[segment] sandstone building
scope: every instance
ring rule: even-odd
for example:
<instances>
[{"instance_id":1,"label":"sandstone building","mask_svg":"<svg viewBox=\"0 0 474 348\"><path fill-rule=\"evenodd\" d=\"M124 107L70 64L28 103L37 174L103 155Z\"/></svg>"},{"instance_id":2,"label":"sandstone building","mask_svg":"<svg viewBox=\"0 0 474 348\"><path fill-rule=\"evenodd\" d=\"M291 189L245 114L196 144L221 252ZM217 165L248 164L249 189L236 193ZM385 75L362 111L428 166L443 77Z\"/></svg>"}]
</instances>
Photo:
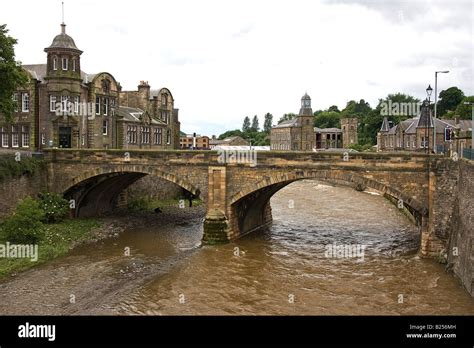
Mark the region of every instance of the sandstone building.
<instances>
[{"instance_id":1,"label":"sandstone building","mask_svg":"<svg viewBox=\"0 0 474 348\"><path fill-rule=\"evenodd\" d=\"M112 74L107 72L88 74L81 70L81 56L83 52L76 45L72 37L66 34L66 26L63 22L61 26L61 33L54 38L50 46L46 47L46 64L23 65L29 76L29 81L26 86L17 90L13 97L18 106L13 115L12 122L7 123L4 117L0 115L0 148L35 150L54 147L63 148L131 148L168 149L179 148L179 132L178 109L174 109L174 98L168 89L151 90L147 83L142 82L138 87L138 91L130 92L121 91L121 87Z\"/></svg>"},{"instance_id":2,"label":"sandstone building","mask_svg":"<svg viewBox=\"0 0 474 348\"><path fill-rule=\"evenodd\" d=\"M357 143L357 119L351 118L340 120L344 130L337 128L322 128L314 127L314 117L311 105L311 99L307 93L301 99L301 106L299 114L294 118L272 127L270 138L272 150L303 151L321 150L339 148L347 148L349 145Z\"/></svg>"}]
</instances>

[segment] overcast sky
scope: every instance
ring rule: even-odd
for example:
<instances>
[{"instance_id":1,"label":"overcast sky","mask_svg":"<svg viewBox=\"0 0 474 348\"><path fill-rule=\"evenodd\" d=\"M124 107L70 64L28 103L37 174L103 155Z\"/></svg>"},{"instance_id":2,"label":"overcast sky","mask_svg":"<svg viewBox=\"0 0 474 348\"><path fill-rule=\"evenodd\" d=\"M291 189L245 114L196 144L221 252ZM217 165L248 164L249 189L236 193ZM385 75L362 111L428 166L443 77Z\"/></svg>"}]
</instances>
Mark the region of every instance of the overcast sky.
<instances>
[{"instance_id":1,"label":"overcast sky","mask_svg":"<svg viewBox=\"0 0 474 348\"><path fill-rule=\"evenodd\" d=\"M84 51L81 58L82 70L88 73L109 72L119 81L125 90L135 90L140 80L148 80L152 88L169 87L175 99L175 107L180 109L181 129L188 133L195 132L210 135L241 127L244 116L258 115L262 127L264 113L273 113L275 123L282 114L299 111L301 96L306 92L311 96L313 110L325 109L334 104L342 109L350 99L366 99L374 108L378 99L390 93L402 92L424 99L427 84L434 86L434 71L450 69L450 74L438 76L439 90L458 85L467 95L473 95L473 1L389 1L221 0L217 1L199 0L125 0L65 0L65 20L68 34L72 36L78 48ZM46 63L46 55L43 50L60 31L61 15L61 0L13 0L1 2L0 24L6 23L11 35L19 40L16 49L17 59L24 64Z\"/></svg>"}]
</instances>

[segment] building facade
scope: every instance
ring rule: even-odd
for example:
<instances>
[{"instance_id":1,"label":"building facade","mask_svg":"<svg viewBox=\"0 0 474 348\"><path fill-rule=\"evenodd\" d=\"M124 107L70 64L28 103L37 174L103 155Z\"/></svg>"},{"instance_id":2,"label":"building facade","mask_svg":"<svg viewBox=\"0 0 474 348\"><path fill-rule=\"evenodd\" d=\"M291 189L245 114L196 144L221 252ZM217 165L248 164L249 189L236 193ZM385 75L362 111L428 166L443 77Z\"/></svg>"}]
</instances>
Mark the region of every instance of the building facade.
<instances>
[{"instance_id":1,"label":"building facade","mask_svg":"<svg viewBox=\"0 0 474 348\"><path fill-rule=\"evenodd\" d=\"M198 135L194 136L194 134L186 134L185 136L181 136L180 139L180 148L183 149L193 149L205 150L209 150L210 148L210 140L208 136L204 136Z\"/></svg>"},{"instance_id":2,"label":"building facade","mask_svg":"<svg viewBox=\"0 0 474 348\"><path fill-rule=\"evenodd\" d=\"M224 146L249 146L250 142L247 140L239 136L231 136L221 140L216 139L213 135L213 137L209 142L210 144L210 149L214 149L217 146L223 147Z\"/></svg>"},{"instance_id":3,"label":"building facade","mask_svg":"<svg viewBox=\"0 0 474 348\"><path fill-rule=\"evenodd\" d=\"M294 118L272 127L270 136L271 150L302 151L306 151L332 149L343 148L343 143L344 135L346 135L349 144L357 143L357 119L344 119L340 122L346 127L345 131L338 128L322 128L314 127L314 117L311 106L311 99L306 93L301 99L301 107L298 115Z\"/></svg>"},{"instance_id":4,"label":"building facade","mask_svg":"<svg viewBox=\"0 0 474 348\"><path fill-rule=\"evenodd\" d=\"M81 56L83 52L76 45L72 37L66 34L66 26L63 22L61 26L61 33L54 38L50 46L45 48L46 64L22 65L29 77L27 85L17 90L13 96L18 106L9 122L0 114L0 148L9 149L40 150L46 148L179 148L179 131L178 110L174 108L174 101L169 89L160 89L156 93L139 86L139 92L144 93L144 99L138 103L130 96L132 92L122 92L120 85L112 74L105 72L94 74L88 74L81 70Z\"/></svg>"},{"instance_id":5,"label":"building facade","mask_svg":"<svg viewBox=\"0 0 474 348\"><path fill-rule=\"evenodd\" d=\"M436 129L436 147L437 153L448 153L454 151L461 155L464 149L472 148L471 133L473 125L472 120L448 119L433 119L431 111L427 108L422 108L420 116L405 120L393 125L389 122L387 117L384 117L380 130L377 135L377 151L412 151L432 153L434 145L433 137L434 133L434 126ZM446 138L446 134L452 130L453 135L450 139Z\"/></svg>"}]
</instances>

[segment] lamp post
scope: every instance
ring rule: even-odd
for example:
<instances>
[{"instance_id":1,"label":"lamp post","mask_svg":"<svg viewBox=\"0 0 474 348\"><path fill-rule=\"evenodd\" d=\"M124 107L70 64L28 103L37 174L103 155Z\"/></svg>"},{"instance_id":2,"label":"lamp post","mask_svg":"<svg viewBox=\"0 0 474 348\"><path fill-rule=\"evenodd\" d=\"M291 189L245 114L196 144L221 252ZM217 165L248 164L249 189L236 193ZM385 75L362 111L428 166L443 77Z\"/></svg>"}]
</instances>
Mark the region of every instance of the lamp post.
<instances>
[{"instance_id":1,"label":"lamp post","mask_svg":"<svg viewBox=\"0 0 474 348\"><path fill-rule=\"evenodd\" d=\"M429 124L428 125L430 109L429 108L430 102L430 98L433 90L430 85L426 88L427 98L424 103L425 105L426 110L425 111L427 115L425 122L425 142L424 140L425 153L428 152L429 154L429 142L427 139L428 134L428 130Z\"/></svg>"},{"instance_id":2,"label":"lamp post","mask_svg":"<svg viewBox=\"0 0 474 348\"><path fill-rule=\"evenodd\" d=\"M436 145L436 128L437 108L437 99L438 95L437 90L437 77L438 73L449 73L449 71L445 70L447 71L436 71L435 74L435 96L434 113L433 124L434 132L433 130L434 135L433 142L433 150L435 154L437 152Z\"/></svg>"}]
</instances>

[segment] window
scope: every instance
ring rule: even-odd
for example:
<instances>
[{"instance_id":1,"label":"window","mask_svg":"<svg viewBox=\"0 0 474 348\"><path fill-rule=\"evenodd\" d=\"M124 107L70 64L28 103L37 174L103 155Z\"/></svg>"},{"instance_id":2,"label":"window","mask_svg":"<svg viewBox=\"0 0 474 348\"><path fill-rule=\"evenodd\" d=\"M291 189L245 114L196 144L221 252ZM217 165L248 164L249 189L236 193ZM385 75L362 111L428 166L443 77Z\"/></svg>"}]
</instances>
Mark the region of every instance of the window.
<instances>
[{"instance_id":1,"label":"window","mask_svg":"<svg viewBox=\"0 0 474 348\"><path fill-rule=\"evenodd\" d=\"M168 145L171 143L171 131L168 129L166 133L166 141Z\"/></svg>"},{"instance_id":2,"label":"window","mask_svg":"<svg viewBox=\"0 0 474 348\"><path fill-rule=\"evenodd\" d=\"M41 133L41 144L44 145L45 145L45 133Z\"/></svg>"},{"instance_id":3,"label":"window","mask_svg":"<svg viewBox=\"0 0 474 348\"><path fill-rule=\"evenodd\" d=\"M50 96L50 110L51 112L55 112L56 110L56 96Z\"/></svg>"},{"instance_id":4,"label":"window","mask_svg":"<svg viewBox=\"0 0 474 348\"><path fill-rule=\"evenodd\" d=\"M408 137L407 136L406 143L406 148L409 148L410 146L410 142Z\"/></svg>"},{"instance_id":5,"label":"window","mask_svg":"<svg viewBox=\"0 0 474 348\"><path fill-rule=\"evenodd\" d=\"M103 115L107 116L108 114L108 107L109 99L105 97L101 99L103 99Z\"/></svg>"},{"instance_id":6,"label":"window","mask_svg":"<svg viewBox=\"0 0 474 348\"><path fill-rule=\"evenodd\" d=\"M162 105L165 106L167 105L168 97L168 95L166 94L162 94Z\"/></svg>"},{"instance_id":7,"label":"window","mask_svg":"<svg viewBox=\"0 0 474 348\"><path fill-rule=\"evenodd\" d=\"M29 127L27 126L22 126L22 147L29 147L30 145L30 140Z\"/></svg>"},{"instance_id":8,"label":"window","mask_svg":"<svg viewBox=\"0 0 474 348\"><path fill-rule=\"evenodd\" d=\"M29 94L27 93L23 93L22 96L22 112L29 112L30 103L29 100Z\"/></svg>"},{"instance_id":9,"label":"window","mask_svg":"<svg viewBox=\"0 0 474 348\"><path fill-rule=\"evenodd\" d=\"M127 143L132 144L136 144L137 140L137 126L127 126Z\"/></svg>"},{"instance_id":10,"label":"window","mask_svg":"<svg viewBox=\"0 0 474 348\"><path fill-rule=\"evenodd\" d=\"M1 127L0 130L1 142L1 146L3 147L7 147L9 146L8 135L7 131L5 127Z\"/></svg>"},{"instance_id":11,"label":"window","mask_svg":"<svg viewBox=\"0 0 474 348\"><path fill-rule=\"evenodd\" d=\"M155 129L155 144L161 145L162 143L162 128L157 128L159 129Z\"/></svg>"},{"instance_id":12,"label":"window","mask_svg":"<svg viewBox=\"0 0 474 348\"><path fill-rule=\"evenodd\" d=\"M63 112L67 112L68 110L69 97L68 95L65 95L61 96L61 111Z\"/></svg>"},{"instance_id":13,"label":"window","mask_svg":"<svg viewBox=\"0 0 474 348\"><path fill-rule=\"evenodd\" d=\"M168 124L168 111L166 111L162 110L161 113L161 117L162 121Z\"/></svg>"},{"instance_id":14,"label":"window","mask_svg":"<svg viewBox=\"0 0 474 348\"><path fill-rule=\"evenodd\" d=\"M414 136L412 136L412 147L415 148L416 148L416 137Z\"/></svg>"},{"instance_id":15,"label":"window","mask_svg":"<svg viewBox=\"0 0 474 348\"><path fill-rule=\"evenodd\" d=\"M429 136L422 136L421 139L421 148L427 148L429 143Z\"/></svg>"},{"instance_id":16,"label":"window","mask_svg":"<svg viewBox=\"0 0 474 348\"><path fill-rule=\"evenodd\" d=\"M53 59L53 70L57 70L57 59L55 56Z\"/></svg>"},{"instance_id":17,"label":"window","mask_svg":"<svg viewBox=\"0 0 474 348\"><path fill-rule=\"evenodd\" d=\"M103 120L102 133L103 135L107 135L108 133L108 120Z\"/></svg>"},{"instance_id":18,"label":"window","mask_svg":"<svg viewBox=\"0 0 474 348\"><path fill-rule=\"evenodd\" d=\"M67 71L68 69L68 58L62 58L62 70Z\"/></svg>"},{"instance_id":19,"label":"window","mask_svg":"<svg viewBox=\"0 0 474 348\"><path fill-rule=\"evenodd\" d=\"M75 96L74 99L74 109L75 113L79 113L79 112L80 96Z\"/></svg>"},{"instance_id":20,"label":"window","mask_svg":"<svg viewBox=\"0 0 474 348\"><path fill-rule=\"evenodd\" d=\"M15 102L14 111L14 112L18 112L18 95L19 94L15 93L13 95L13 101Z\"/></svg>"},{"instance_id":21,"label":"window","mask_svg":"<svg viewBox=\"0 0 474 348\"><path fill-rule=\"evenodd\" d=\"M19 147L19 141L18 126L12 126L12 147Z\"/></svg>"},{"instance_id":22,"label":"window","mask_svg":"<svg viewBox=\"0 0 474 348\"><path fill-rule=\"evenodd\" d=\"M72 62L72 71L76 71L76 59L73 59Z\"/></svg>"},{"instance_id":23,"label":"window","mask_svg":"<svg viewBox=\"0 0 474 348\"><path fill-rule=\"evenodd\" d=\"M149 127L140 127L141 135L141 144L149 144L150 136L150 131Z\"/></svg>"},{"instance_id":24,"label":"window","mask_svg":"<svg viewBox=\"0 0 474 348\"><path fill-rule=\"evenodd\" d=\"M96 115L100 115L100 101L101 103L100 97L97 96L96 99L96 104L95 111Z\"/></svg>"}]
</instances>

